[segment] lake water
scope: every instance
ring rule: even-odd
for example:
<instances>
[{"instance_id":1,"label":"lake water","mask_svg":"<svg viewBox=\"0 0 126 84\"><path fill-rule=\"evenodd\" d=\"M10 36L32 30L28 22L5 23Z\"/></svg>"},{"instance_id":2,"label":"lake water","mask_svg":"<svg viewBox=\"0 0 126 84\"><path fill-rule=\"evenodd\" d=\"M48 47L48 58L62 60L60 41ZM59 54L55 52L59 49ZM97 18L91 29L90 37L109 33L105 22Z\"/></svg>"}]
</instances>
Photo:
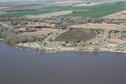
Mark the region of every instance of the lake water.
<instances>
[{"instance_id":1,"label":"lake water","mask_svg":"<svg viewBox=\"0 0 126 84\"><path fill-rule=\"evenodd\" d=\"M74 52L58 53L39 55L29 55L32 53L37 51L33 50L21 49L14 48L9 46L4 43L0 43L0 84L126 84L126 54L113 53L107 52L91 52L93 53L87 52L79 52L81 53Z\"/></svg>"}]
</instances>

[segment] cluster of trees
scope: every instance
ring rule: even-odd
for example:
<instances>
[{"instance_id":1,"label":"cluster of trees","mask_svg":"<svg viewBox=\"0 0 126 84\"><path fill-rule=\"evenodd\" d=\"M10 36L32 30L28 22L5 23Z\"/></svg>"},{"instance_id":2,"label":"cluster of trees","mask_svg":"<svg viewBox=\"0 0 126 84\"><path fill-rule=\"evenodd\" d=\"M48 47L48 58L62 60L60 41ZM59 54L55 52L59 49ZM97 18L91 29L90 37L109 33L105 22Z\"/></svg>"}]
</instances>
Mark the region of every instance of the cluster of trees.
<instances>
[{"instance_id":1,"label":"cluster of trees","mask_svg":"<svg viewBox=\"0 0 126 84\"><path fill-rule=\"evenodd\" d=\"M65 28L69 26L69 25L80 24L93 23L104 23L102 22L108 23L112 23L112 20L111 19L97 18L90 18L76 17L57 17L59 18L55 17L50 17L52 18L48 18L36 19L32 19L31 22L45 22L51 24L56 24L56 28ZM76 12L74 13L79 12L85 12L86 10L85 11L79 10L73 12Z\"/></svg>"},{"instance_id":2,"label":"cluster of trees","mask_svg":"<svg viewBox=\"0 0 126 84\"><path fill-rule=\"evenodd\" d=\"M111 19L99 18L92 18L86 17L88 18L82 17L59 17L58 19L57 17L55 21L57 21L57 23L63 23L64 22L73 24L77 24L78 22L78 24L87 23L103 23L101 22L111 23L113 21Z\"/></svg>"},{"instance_id":3,"label":"cluster of trees","mask_svg":"<svg viewBox=\"0 0 126 84\"><path fill-rule=\"evenodd\" d=\"M56 24L56 28L66 28L70 26L71 25L80 24L93 23L113 23L111 19L95 18L89 18L75 17L61 17L56 19L57 23Z\"/></svg>"}]
</instances>

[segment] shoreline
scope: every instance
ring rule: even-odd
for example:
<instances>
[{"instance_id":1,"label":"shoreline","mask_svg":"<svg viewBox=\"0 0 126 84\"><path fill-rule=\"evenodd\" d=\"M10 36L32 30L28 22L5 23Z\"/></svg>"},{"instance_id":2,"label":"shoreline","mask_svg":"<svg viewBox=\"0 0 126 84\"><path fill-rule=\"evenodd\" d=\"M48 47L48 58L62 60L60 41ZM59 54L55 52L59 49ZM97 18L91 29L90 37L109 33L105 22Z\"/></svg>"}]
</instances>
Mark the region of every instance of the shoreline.
<instances>
[{"instance_id":1,"label":"shoreline","mask_svg":"<svg viewBox=\"0 0 126 84\"><path fill-rule=\"evenodd\" d=\"M7 44L12 46L16 48L25 48L38 50L38 52L34 54L43 54L50 53L63 52L107 52L118 53L122 53L126 54L126 51L114 50L114 49L100 48L96 48L98 49L94 48L89 48L91 47L85 48L75 48L71 47L57 48L50 48L44 47L40 49L41 48L30 47L29 45L25 46L27 45L21 45L14 43L9 43L3 39L0 39L0 42L8 43Z\"/></svg>"},{"instance_id":2,"label":"shoreline","mask_svg":"<svg viewBox=\"0 0 126 84\"><path fill-rule=\"evenodd\" d=\"M122 53L126 54L126 51L121 51L112 49L102 48L96 48L98 49L94 48L89 48L91 49L87 48L88 49L84 48L86 49L82 48L84 49L79 49L71 47L65 48L50 48L44 47L40 49L39 48L35 48L28 46L30 47L26 46L28 47L21 45L23 46L16 44L16 47L20 47L25 48L35 49L39 51L43 51L42 50L46 53L50 53L63 52L107 52L118 53ZM41 54L41 53L40 52L40 54Z\"/></svg>"}]
</instances>

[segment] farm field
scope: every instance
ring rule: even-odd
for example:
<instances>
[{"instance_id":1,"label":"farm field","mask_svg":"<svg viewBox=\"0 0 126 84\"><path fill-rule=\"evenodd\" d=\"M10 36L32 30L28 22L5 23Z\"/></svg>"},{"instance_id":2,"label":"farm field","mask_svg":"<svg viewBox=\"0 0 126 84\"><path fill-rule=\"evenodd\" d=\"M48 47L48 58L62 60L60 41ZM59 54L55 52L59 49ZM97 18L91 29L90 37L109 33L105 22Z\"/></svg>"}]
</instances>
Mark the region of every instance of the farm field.
<instances>
[{"instance_id":1,"label":"farm field","mask_svg":"<svg viewBox=\"0 0 126 84\"><path fill-rule=\"evenodd\" d=\"M28 24L24 26L28 26L26 27L30 26L30 27L34 26L33 27L38 26L42 26L45 27L43 26L50 27L55 27L55 24L51 24L42 22L33 22L35 23L31 22L28 22Z\"/></svg>"},{"instance_id":2,"label":"farm field","mask_svg":"<svg viewBox=\"0 0 126 84\"><path fill-rule=\"evenodd\" d=\"M119 23L120 25L120 23L125 24L126 22L126 20L116 20L112 21L115 23Z\"/></svg>"},{"instance_id":3,"label":"farm field","mask_svg":"<svg viewBox=\"0 0 126 84\"><path fill-rule=\"evenodd\" d=\"M117 20L126 20L126 10L122 11L112 14L109 15L102 18L114 19Z\"/></svg>"},{"instance_id":4,"label":"farm field","mask_svg":"<svg viewBox=\"0 0 126 84\"><path fill-rule=\"evenodd\" d=\"M68 42L66 41L71 42L75 42L79 41L90 40L96 37L96 33L93 31L87 31L89 30L85 31L82 29L77 29L79 30L74 29L69 31L68 31L62 34L57 37L56 38L55 40L57 41ZM75 33L76 33L76 34L75 35Z\"/></svg>"},{"instance_id":5,"label":"farm field","mask_svg":"<svg viewBox=\"0 0 126 84\"><path fill-rule=\"evenodd\" d=\"M126 8L126 2L121 2L119 3L114 3L100 4L95 6L87 7L87 9L91 10L91 11L84 13L74 13L66 15L63 16L65 17L77 17L78 16L83 17L87 17L96 18L103 17L110 14L115 13L119 11L125 10Z\"/></svg>"},{"instance_id":6,"label":"farm field","mask_svg":"<svg viewBox=\"0 0 126 84\"><path fill-rule=\"evenodd\" d=\"M19 17L20 16L31 15L35 15L44 14L52 12L57 11L57 9L51 8L46 8L48 9L43 9L33 10L29 10L15 13L6 14L3 16L15 16Z\"/></svg>"},{"instance_id":7,"label":"farm field","mask_svg":"<svg viewBox=\"0 0 126 84\"><path fill-rule=\"evenodd\" d=\"M85 3L81 3L79 4L78 4L73 5L77 7L84 6L92 6L97 5L102 3L87 3L89 4Z\"/></svg>"},{"instance_id":8,"label":"farm field","mask_svg":"<svg viewBox=\"0 0 126 84\"><path fill-rule=\"evenodd\" d=\"M53 0L14 0L18 2L13 2L1 3L1 0L0 1L0 53L0 57L3 59L0 59L0 65L4 66L1 68L0 72L0 84L61 84L120 84L126 84L125 78L126 74L125 75L126 67L125 69L126 61L126 48L126 1L114 0ZM110 55L112 54L114 55L115 59ZM109 56L106 58L104 57ZM119 58L122 57L122 59Z\"/></svg>"},{"instance_id":9,"label":"farm field","mask_svg":"<svg viewBox=\"0 0 126 84\"><path fill-rule=\"evenodd\" d=\"M1 12L0 19L1 24L0 31L0 37L8 42L12 43L21 44L19 43L26 45L30 43L30 47L31 47L35 44L31 44L33 43L37 44L37 46L33 48L38 48L42 49L43 48L49 50L51 49L55 51L60 49L61 51L64 50L75 49L73 50L81 49L81 50L85 49L90 50L90 48L95 49L106 50L106 49L110 50L111 46L115 45L119 46L119 48L117 47L113 47L115 51L123 48L120 47L123 44L125 44L125 39L126 39L125 35L121 35L126 32L126 24L124 24L126 19L126 10L126 1L122 1L118 2L107 3L95 2L87 2L89 3L84 2L80 3L80 2L75 3L73 2L67 4L67 3L58 2L54 3L39 3L39 2L27 4L26 3L10 4L3 6L3 5L0 7L4 7L8 6L8 8L1 8L0 11ZM2 15L2 12L6 13ZM122 46L124 48L123 51L126 49ZM117 43L115 42L118 41Z\"/></svg>"},{"instance_id":10,"label":"farm field","mask_svg":"<svg viewBox=\"0 0 126 84\"><path fill-rule=\"evenodd\" d=\"M50 5L46 7L41 7L41 5L39 6L35 6L37 5L33 6L33 8L39 8L35 10L19 11L21 12L12 13L8 13L3 16L19 16L32 15L37 15L49 13L60 11L71 10L77 10L85 8L86 7L79 7L65 6L56 6ZM30 7L25 7L28 8ZM24 6L23 8L25 8ZM31 5L31 7L32 7L32 6ZM20 10L20 7L19 8ZM22 8L22 7L21 6L21 8ZM12 9L13 9L13 8L12 7Z\"/></svg>"},{"instance_id":11,"label":"farm field","mask_svg":"<svg viewBox=\"0 0 126 84\"><path fill-rule=\"evenodd\" d=\"M84 24L72 25L71 28L80 28L91 29L89 28L96 29L101 29L110 30L115 29L116 30L121 29L119 30L123 29L121 30L125 29L125 27L126 25L120 24L121 25L116 24L112 24L102 23L87 23L89 24Z\"/></svg>"},{"instance_id":12,"label":"farm field","mask_svg":"<svg viewBox=\"0 0 126 84\"><path fill-rule=\"evenodd\" d=\"M28 15L25 17L30 18L44 18L48 17L57 16L64 15L72 13L72 11L70 10L68 11L61 11L49 13L45 14L37 15Z\"/></svg>"},{"instance_id":13,"label":"farm field","mask_svg":"<svg viewBox=\"0 0 126 84\"><path fill-rule=\"evenodd\" d=\"M46 35L50 33L58 32L58 30L56 29L46 28L44 28L38 31L32 32L28 32L22 33L23 35L36 36Z\"/></svg>"},{"instance_id":14,"label":"farm field","mask_svg":"<svg viewBox=\"0 0 126 84\"><path fill-rule=\"evenodd\" d=\"M38 15L50 13L61 11L70 11L83 10L81 11L85 10L89 10L89 11L82 13L84 12L80 13L75 13L73 12L69 14L63 15L58 16L61 17L86 17L97 18L102 17L118 12L126 9L126 3L124 0L123 2L109 3L95 3L95 5L85 6L80 6L81 4L79 3L78 7L77 4L67 5L63 6L65 5L49 4L45 5L47 4L41 5L42 4L37 5L33 5L21 7L16 6L18 9L23 8L33 8L36 10L29 10L17 12L11 13L7 13L3 15L6 16L18 16L33 15ZM12 7L12 9L14 8L16 7Z\"/></svg>"}]
</instances>

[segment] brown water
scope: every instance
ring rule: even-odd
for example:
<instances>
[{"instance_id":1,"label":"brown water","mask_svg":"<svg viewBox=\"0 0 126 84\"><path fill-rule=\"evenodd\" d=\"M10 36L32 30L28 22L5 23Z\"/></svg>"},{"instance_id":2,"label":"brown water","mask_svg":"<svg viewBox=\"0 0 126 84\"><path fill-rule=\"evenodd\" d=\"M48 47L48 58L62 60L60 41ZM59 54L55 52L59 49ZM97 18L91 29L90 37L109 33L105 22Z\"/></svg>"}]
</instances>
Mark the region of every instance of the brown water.
<instances>
[{"instance_id":1,"label":"brown water","mask_svg":"<svg viewBox=\"0 0 126 84\"><path fill-rule=\"evenodd\" d=\"M31 53L36 52L35 50L31 50L23 49L24 50L14 48L7 45L3 43L0 43L0 84L126 84L126 54L121 54L106 52L97 52L91 53L87 52L79 53L72 52L62 53L46 54L42 55L30 55Z\"/></svg>"}]
</instances>

